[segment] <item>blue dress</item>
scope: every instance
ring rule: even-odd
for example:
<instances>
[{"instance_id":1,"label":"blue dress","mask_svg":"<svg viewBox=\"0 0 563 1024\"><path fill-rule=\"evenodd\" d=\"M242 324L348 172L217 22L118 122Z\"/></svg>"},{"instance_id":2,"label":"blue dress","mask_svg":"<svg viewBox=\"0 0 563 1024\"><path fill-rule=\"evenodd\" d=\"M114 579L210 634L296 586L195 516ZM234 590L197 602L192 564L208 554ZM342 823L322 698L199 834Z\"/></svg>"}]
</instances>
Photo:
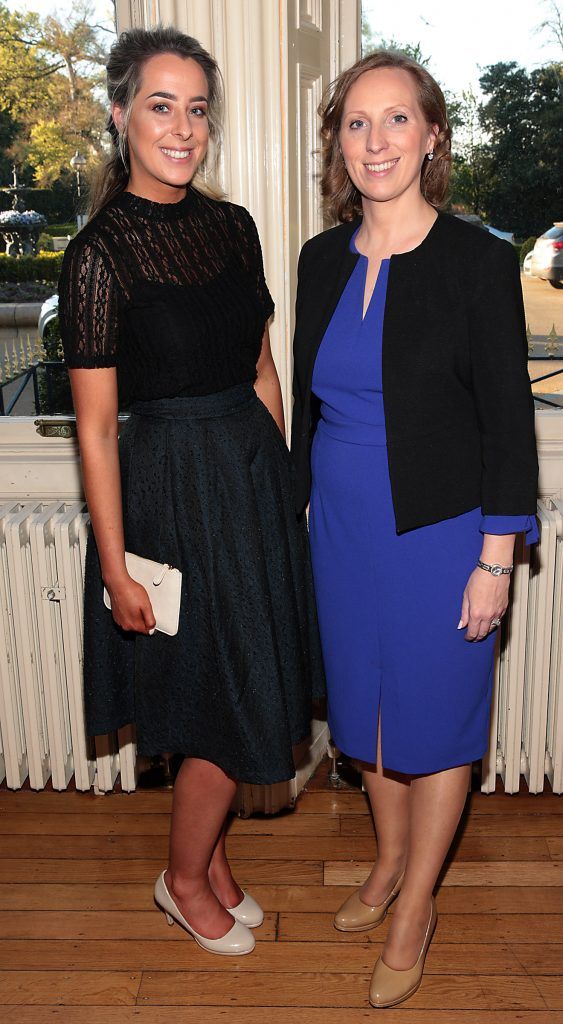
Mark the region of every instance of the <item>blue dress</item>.
<instances>
[{"instance_id":1,"label":"blue dress","mask_svg":"<svg viewBox=\"0 0 563 1024\"><path fill-rule=\"evenodd\" d=\"M328 720L335 744L346 754L374 764L376 756L378 712L381 718L383 767L405 773L431 773L481 758L487 749L495 638L493 632L483 642L469 643L458 629L463 590L481 552L483 532L503 534L525 530L533 541L538 533L534 517L483 517L479 509L398 535L396 531L388 470L381 369L382 336L389 261L383 260L367 312L362 320L367 258L360 255L321 343L314 367L312 391L321 400L321 416L312 447L312 488L309 520L312 561L328 692Z\"/></svg>"}]
</instances>

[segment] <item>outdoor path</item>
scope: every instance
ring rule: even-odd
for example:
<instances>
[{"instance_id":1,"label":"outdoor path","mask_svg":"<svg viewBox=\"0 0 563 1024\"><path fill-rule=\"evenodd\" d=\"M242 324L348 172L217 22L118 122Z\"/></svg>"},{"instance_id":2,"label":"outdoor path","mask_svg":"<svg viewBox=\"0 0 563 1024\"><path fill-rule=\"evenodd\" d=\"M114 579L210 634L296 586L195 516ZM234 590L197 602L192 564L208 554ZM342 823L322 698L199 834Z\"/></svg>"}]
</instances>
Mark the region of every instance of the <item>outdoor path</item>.
<instances>
[{"instance_id":1,"label":"outdoor path","mask_svg":"<svg viewBox=\"0 0 563 1024\"><path fill-rule=\"evenodd\" d=\"M561 338L563 348L563 289L555 289L547 282L521 275L526 317L527 322L533 334L546 335L551 331L553 323Z\"/></svg>"}]
</instances>

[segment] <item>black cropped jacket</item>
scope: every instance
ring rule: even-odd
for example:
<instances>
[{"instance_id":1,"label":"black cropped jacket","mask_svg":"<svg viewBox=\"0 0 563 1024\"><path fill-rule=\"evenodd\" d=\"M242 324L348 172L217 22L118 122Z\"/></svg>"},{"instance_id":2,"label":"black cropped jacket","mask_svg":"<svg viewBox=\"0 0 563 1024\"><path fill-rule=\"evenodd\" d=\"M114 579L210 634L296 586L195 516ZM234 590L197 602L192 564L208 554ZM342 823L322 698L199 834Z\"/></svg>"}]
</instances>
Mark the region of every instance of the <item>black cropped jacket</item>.
<instances>
[{"instance_id":1,"label":"black cropped jacket","mask_svg":"<svg viewBox=\"0 0 563 1024\"><path fill-rule=\"evenodd\" d=\"M534 408L527 368L527 341L518 261L512 245L451 215L440 213L425 240L412 251L391 256L383 330L382 376L389 469L397 533L449 518L480 506L484 515L527 515L535 513L538 471L534 427ZM358 258L348 247L359 220L326 231L305 243L299 259L294 346L294 404L291 448L296 472L298 514L307 506L311 487L310 448L319 415L319 403L311 391L314 363L320 343Z\"/></svg>"}]
</instances>

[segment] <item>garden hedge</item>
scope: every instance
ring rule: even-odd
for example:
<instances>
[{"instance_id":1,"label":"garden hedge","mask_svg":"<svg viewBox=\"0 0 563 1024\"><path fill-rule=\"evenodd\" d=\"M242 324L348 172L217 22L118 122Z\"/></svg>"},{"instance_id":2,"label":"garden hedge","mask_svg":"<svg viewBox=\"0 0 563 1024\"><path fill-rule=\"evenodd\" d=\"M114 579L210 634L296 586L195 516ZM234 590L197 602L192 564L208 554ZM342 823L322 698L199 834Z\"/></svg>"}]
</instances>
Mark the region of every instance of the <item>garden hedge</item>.
<instances>
[{"instance_id":1,"label":"garden hedge","mask_svg":"<svg viewBox=\"0 0 563 1024\"><path fill-rule=\"evenodd\" d=\"M23 282L36 281L57 283L60 274L64 252L43 252L36 256L27 256L15 257L0 253L0 281L11 282Z\"/></svg>"}]
</instances>

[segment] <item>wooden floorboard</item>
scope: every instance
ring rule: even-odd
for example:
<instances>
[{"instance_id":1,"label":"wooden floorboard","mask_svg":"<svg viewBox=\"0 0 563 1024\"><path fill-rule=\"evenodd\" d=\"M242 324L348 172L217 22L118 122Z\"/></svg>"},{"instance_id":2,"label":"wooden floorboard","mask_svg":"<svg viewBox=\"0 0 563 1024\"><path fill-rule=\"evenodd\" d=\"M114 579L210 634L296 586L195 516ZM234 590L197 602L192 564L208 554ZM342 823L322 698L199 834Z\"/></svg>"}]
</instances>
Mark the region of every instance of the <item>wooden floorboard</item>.
<instances>
[{"instance_id":1,"label":"wooden floorboard","mask_svg":"<svg viewBox=\"0 0 563 1024\"><path fill-rule=\"evenodd\" d=\"M331 922L335 908L367 875L377 849L365 794L347 783L335 790L328 785L326 766L322 766L292 812L234 820L227 844L238 881L250 888L267 913L253 955L236 959L209 956L177 927L169 928L152 901L155 876L166 861L171 793L165 790L98 796L92 793L0 789L0 1021L4 1024L292 1024L325 1024L329 1019L358 1024L376 1019L367 998L370 975L385 938L390 919L371 933L336 933ZM420 991L404 1006L376 1013L380 1024L563 1024L563 799L550 793L530 797L523 788L516 796L471 794L437 894L439 921Z\"/></svg>"},{"instance_id":2,"label":"wooden floorboard","mask_svg":"<svg viewBox=\"0 0 563 1024\"><path fill-rule=\"evenodd\" d=\"M130 1007L100 1006L75 1007L47 1006L0 1006L0 1018L3 1024L326 1024L334 1019L333 1015L327 1016L327 1010L308 1007L305 1016L302 1008L269 1007L266 1015L263 1007L203 1006L192 1008L185 1006L142 1006ZM563 1011L534 1010L530 1011L476 1010L426 1010L397 1008L377 1011L377 1024L441 1024L563 1024ZM347 1008L344 1024L374 1024L374 1011L370 1009L353 1009Z\"/></svg>"}]
</instances>

